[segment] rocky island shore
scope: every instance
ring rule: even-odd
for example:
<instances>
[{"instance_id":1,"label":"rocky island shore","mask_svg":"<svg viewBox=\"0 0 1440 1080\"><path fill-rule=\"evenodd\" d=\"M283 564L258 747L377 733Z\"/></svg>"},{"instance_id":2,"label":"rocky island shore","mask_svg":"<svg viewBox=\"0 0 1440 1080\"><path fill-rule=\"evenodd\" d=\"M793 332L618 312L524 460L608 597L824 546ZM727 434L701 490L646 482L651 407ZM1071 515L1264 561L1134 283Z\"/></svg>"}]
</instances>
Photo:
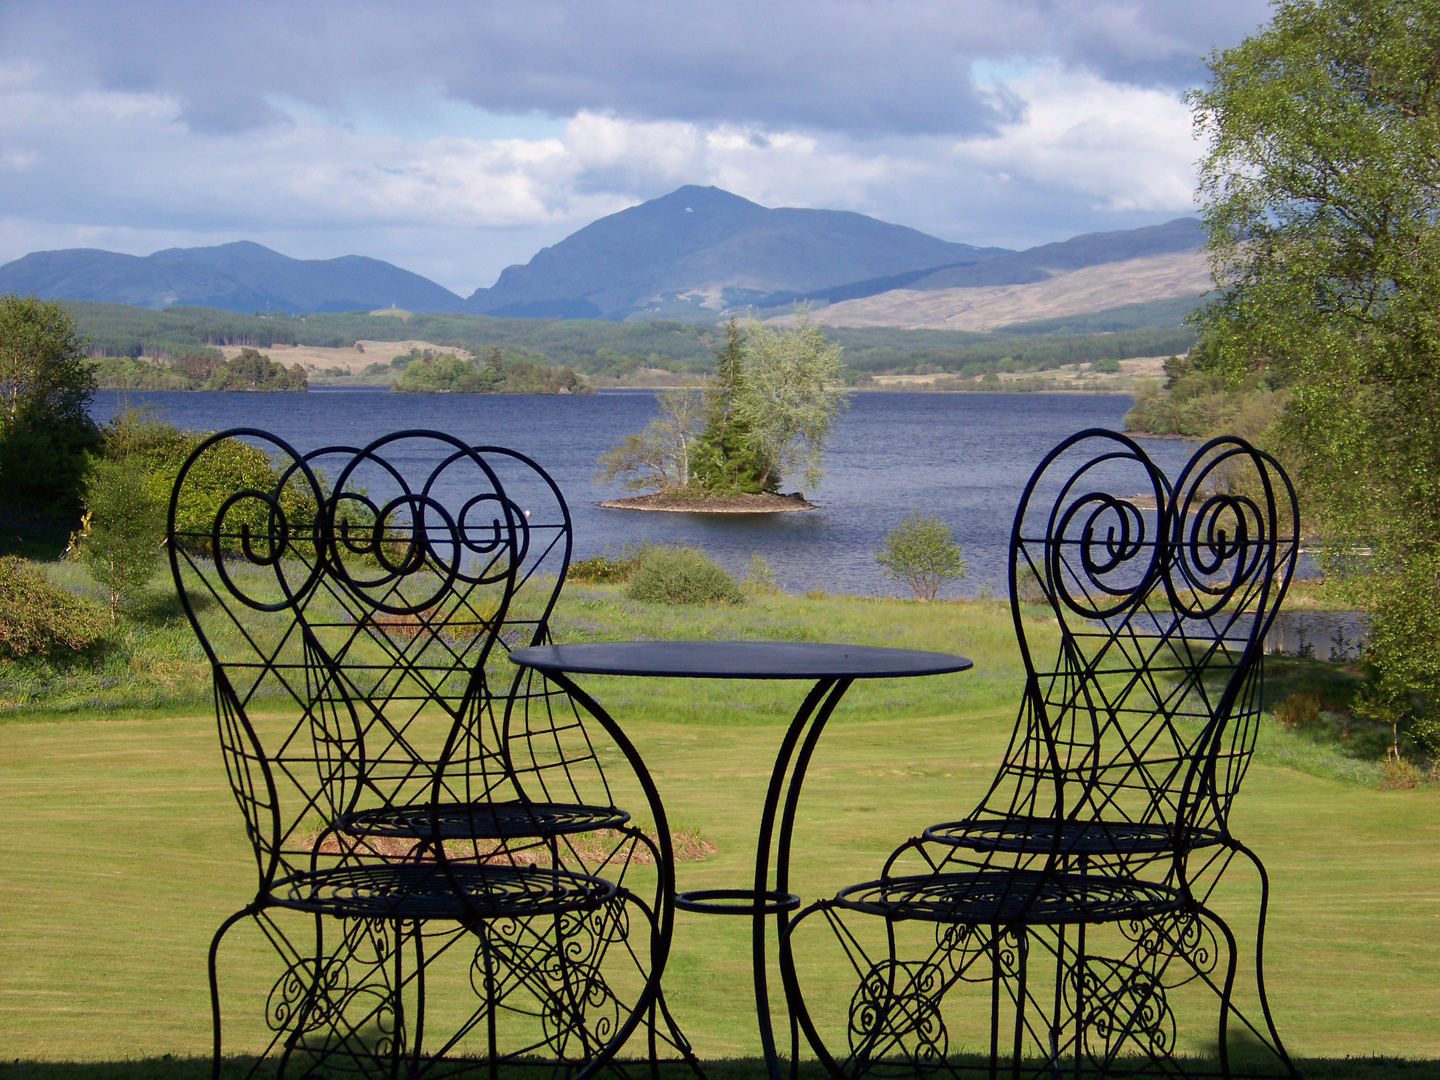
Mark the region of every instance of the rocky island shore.
<instances>
[{"instance_id":1,"label":"rocky island shore","mask_svg":"<svg viewBox=\"0 0 1440 1080\"><path fill-rule=\"evenodd\" d=\"M694 497L674 492L658 492L603 501L598 505L607 508L663 512L721 514L725 513L738 514L772 513L804 511L818 509L817 505L810 502L799 492L783 494L765 492L718 495L710 494Z\"/></svg>"}]
</instances>

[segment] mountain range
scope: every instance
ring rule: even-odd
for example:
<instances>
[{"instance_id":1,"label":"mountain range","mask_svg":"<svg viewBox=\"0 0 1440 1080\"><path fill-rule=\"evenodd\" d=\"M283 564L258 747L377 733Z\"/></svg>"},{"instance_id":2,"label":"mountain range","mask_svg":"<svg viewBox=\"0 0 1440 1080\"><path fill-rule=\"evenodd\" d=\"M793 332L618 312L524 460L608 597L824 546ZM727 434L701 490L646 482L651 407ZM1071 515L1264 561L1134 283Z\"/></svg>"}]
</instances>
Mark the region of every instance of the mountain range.
<instances>
[{"instance_id":1,"label":"mountain range","mask_svg":"<svg viewBox=\"0 0 1440 1080\"><path fill-rule=\"evenodd\" d=\"M1018 252L948 242L918 231L852 212L765 207L714 187L683 186L672 193L595 221L522 264L506 268L494 285L464 298L417 274L378 260L353 255L325 260L296 260L249 241L202 248L168 249L143 257L90 249L35 252L0 267L0 292L34 293L46 299L107 301L156 308L190 304L233 311L314 312L399 308L412 311L471 313L520 318L683 319L712 322L733 307L784 310L800 300L831 306L892 294L937 293L968 305L971 290L1040 285L1090 267L1125 263L1118 286L1106 295L1124 297L1125 275L1146 277L1152 259L1170 268L1175 256L1198 249L1203 238L1194 217L1129 231L1088 234ZM1158 289L1180 288L1193 297L1199 290L1172 273ZM861 321L874 325L889 305L869 303ZM929 309L951 303L938 295L927 302ZM1153 300L1156 288L1138 291ZM901 320L917 326L913 312Z\"/></svg>"},{"instance_id":2,"label":"mountain range","mask_svg":"<svg viewBox=\"0 0 1440 1080\"><path fill-rule=\"evenodd\" d=\"M47 299L104 301L153 308L187 305L242 312L279 312L346 311L395 305L412 311L465 312L461 298L426 278L383 261L360 256L347 256L326 260L296 260L247 240L211 247L166 249L144 257L87 248L35 252L0 267L0 292L33 293Z\"/></svg>"}]
</instances>

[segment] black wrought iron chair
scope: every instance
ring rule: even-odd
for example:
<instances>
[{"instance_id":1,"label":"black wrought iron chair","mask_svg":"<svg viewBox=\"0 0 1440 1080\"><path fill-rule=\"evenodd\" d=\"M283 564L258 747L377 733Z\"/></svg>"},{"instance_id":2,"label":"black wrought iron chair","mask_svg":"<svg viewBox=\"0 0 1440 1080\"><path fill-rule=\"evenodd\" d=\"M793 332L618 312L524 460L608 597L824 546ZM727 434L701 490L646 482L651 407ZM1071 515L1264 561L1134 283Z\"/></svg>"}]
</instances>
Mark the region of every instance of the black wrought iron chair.
<instances>
[{"instance_id":1,"label":"black wrought iron chair","mask_svg":"<svg viewBox=\"0 0 1440 1080\"><path fill-rule=\"evenodd\" d=\"M1237 438L1215 439L1198 451L1172 486L1135 441L1095 429L1069 438L1045 458L1022 495L1010 541L1012 612L1027 675L1026 692L1008 751L988 793L970 816L926 828L891 854L878 879L851 886L799 913L782 942L782 969L792 1010L817 1053L836 1076L997 1074L1006 1055L1010 1075L1199 1075L1207 1072L1295 1076L1272 1019L1262 976L1268 881L1261 861L1230 832L1230 811L1253 752L1261 709L1263 641L1291 578L1298 549L1298 514L1293 489L1277 462ZM1252 991L1238 992L1239 951L1229 924L1218 912L1245 899L1225 873L1239 857L1259 875ZM828 989L807 975L807 957L825 956L837 944L858 981L841 1018L828 1026L810 1003ZM1031 589L1060 626L1053 657L1039 657L1029 638L1037 616L1018 597ZM1178 1014L1207 1016L1205 1036L1178 1047ZM988 1026L966 1021L988 1013Z\"/></svg>"},{"instance_id":2,"label":"black wrought iron chair","mask_svg":"<svg viewBox=\"0 0 1440 1080\"><path fill-rule=\"evenodd\" d=\"M282 440L255 430L235 430L206 439L182 467L171 499L168 551L180 598L212 665L222 753L260 873L255 898L218 928L210 952L216 1076L222 1063L219 946L230 927L250 919L281 959L281 973L265 994L266 1058L309 1075L446 1075L485 1063L547 1059L572 1076L587 1076L608 1062L640 1024L648 1025L651 1061L660 1043L689 1054L658 993L672 928L673 863L664 811L642 761L622 732L581 712L557 687L504 661L509 647L543 643L570 557L571 517L556 484L534 462L514 452L414 430L383 437L364 448L332 447L302 456ZM650 816L656 835L643 833L625 805Z\"/></svg>"}]
</instances>

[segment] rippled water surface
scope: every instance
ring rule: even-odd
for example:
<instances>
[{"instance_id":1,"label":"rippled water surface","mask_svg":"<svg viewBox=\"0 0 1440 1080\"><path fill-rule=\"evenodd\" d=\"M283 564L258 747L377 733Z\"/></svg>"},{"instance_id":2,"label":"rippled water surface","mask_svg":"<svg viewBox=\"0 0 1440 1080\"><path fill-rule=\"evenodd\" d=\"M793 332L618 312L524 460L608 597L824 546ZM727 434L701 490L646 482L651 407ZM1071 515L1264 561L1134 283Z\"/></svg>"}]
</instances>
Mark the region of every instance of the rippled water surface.
<instances>
[{"instance_id":1,"label":"rippled water surface","mask_svg":"<svg viewBox=\"0 0 1440 1080\"><path fill-rule=\"evenodd\" d=\"M651 392L614 392L588 396L436 395L314 390L303 394L223 393L130 393L130 403L151 402L178 426L207 429L248 426L274 432L303 452L326 444L363 444L386 432L414 427L437 428L471 442L507 445L533 456L552 473L571 503L579 558L641 539L697 544L738 573L754 551L764 555L787 591L894 592L872 559L886 532L915 507L936 514L951 526L969 564L969 575L951 591L971 595L984 583L1003 595L1008 532L1023 485L1045 452L1065 436L1087 427L1120 428L1130 397L1097 395L856 393L831 440L823 485L805 494L822 507L815 512L766 515L714 515L651 513L600 508L597 501L626 493L619 487L592 484L597 458L604 450L646 424L657 409ZM1146 440L1147 450L1173 478L1194 446L1180 441ZM110 418L120 395L100 393L93 408L98 420Z\"/></svg>"}]
</instances>

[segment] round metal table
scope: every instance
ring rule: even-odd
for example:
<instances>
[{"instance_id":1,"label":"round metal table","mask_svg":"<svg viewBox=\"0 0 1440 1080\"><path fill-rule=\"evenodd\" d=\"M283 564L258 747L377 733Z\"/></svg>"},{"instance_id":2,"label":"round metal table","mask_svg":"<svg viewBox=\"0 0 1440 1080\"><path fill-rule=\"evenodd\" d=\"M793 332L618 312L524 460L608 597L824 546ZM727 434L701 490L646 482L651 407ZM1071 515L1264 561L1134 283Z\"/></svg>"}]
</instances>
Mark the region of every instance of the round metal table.
<instances>
[{"instance_id":1,"label":"round metal table","mask_svg":"<svg viewBox=\"0 0 1440 1080\"><path fill-rule=\"evenodd\" d=\"M846 644L757 641L657 641L566 644L520 648L509 653L511 662L546 674L598 716L613 721L601 706L572 681L571 675L587 675L813 681L813 685L788 727L775 760L760 823L753 886L745 888L683 892L675 896L676 908L711 914L749 915L753 920L753 965L759 1030L769 1076L782 1079L775 1043L766 973L766 920L774 914L782 940L790 912L800 905L800 897L789 891L790 850L796 812L806 769L824 727L849 686L857 679L915 677L961 672L973 666L968 658L944 653ZM790 1016L792 1062L798 1053L798 1029ZM775 835L776 813L780 814L779 835Z\"/></svg>"}]
</instances>

